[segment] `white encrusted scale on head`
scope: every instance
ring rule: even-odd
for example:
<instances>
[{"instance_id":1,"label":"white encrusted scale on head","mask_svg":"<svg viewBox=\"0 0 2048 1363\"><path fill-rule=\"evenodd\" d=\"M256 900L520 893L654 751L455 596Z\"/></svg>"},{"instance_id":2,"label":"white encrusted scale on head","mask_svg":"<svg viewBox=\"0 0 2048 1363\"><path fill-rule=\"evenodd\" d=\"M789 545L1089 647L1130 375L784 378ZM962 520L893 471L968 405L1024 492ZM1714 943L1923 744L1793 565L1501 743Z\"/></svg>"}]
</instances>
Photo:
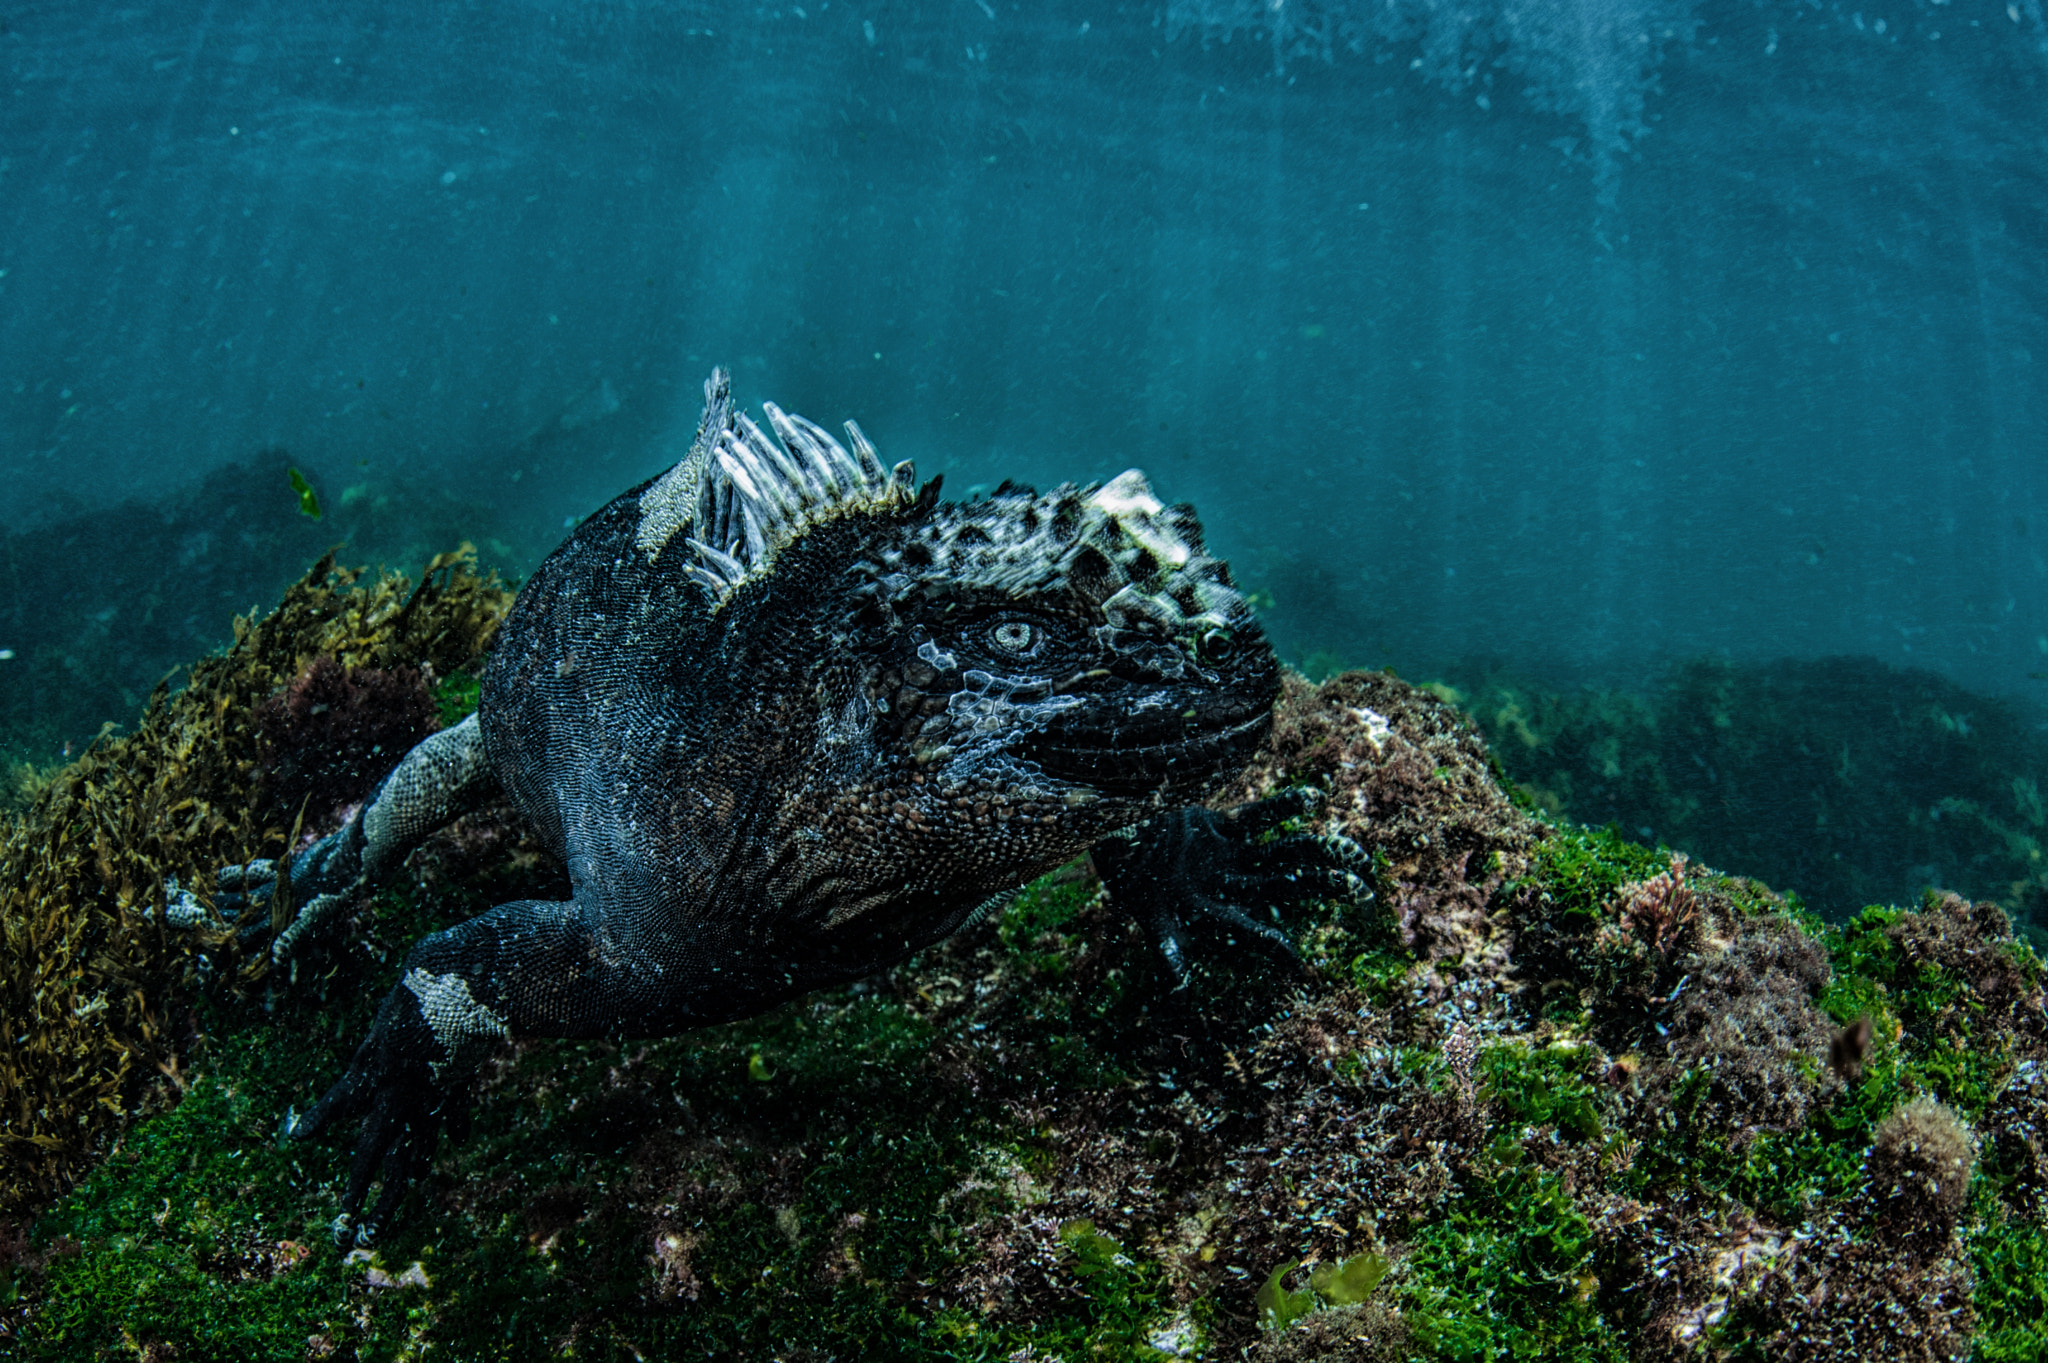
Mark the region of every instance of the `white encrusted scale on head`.
<instances>
[{"instance_id":1,"label":"white encrusted scale on head","mask_svg":"<svg viewBox=\"0 0 2048 1363\"><path fill-rule=\"evenodd\" d=\"M1208 555L1191 507L1161 504L1141 471L1130 469L1100 486L1063 485L1043 495L997 493L990 501L947 508L914 531L915 546L883 552L878 568L885 592L894 596L932 581L996 591L1021 600L1069 588L1096 607L1109 624L1191 640L1238 627L1249 619L1249 608L1231 584L1223 564ZM912 555L924 566L910 567Z\"/></svg>"},{"instance_id":2,"label":"white encrusted scale on head","mask_svg":"<svg viewBox=\"0 0 2048 1363\"><path fill-rule=\"evenodd\" d=\"M1238 593L1221 580L1220 565L1205 555L1191 514L1184 508L1169 508L1161 505L1140 470L1130 469L1088 495L1087 504L1096 519L1086 527L1082 541L1106 554L1122 579L1100 607L1113 624L1134 625L1147 621L1177 633L1225 628L1245 608Z\"/></svg>"},{"instance_id":3,"label":"white encrusted scale on head","mask_svg":"<svg viewBox=\"0 0 2048 1363\"><path fill-rule=\"evenodd\" d=\"M765 402L762 406L774 438L732 406L729 373L720 367L705 383L706 406L691 448L685 458L641 493L637 547L652 560L680 538L695 552L696 561L685 569L719 604L744 581L767 570L776 551L816 523L851 512L906 505L917 498L915 467L907 460L885 471L875 449L853 421L845 424L852 452L814 423Z\"/></svg>"}]
</instances>

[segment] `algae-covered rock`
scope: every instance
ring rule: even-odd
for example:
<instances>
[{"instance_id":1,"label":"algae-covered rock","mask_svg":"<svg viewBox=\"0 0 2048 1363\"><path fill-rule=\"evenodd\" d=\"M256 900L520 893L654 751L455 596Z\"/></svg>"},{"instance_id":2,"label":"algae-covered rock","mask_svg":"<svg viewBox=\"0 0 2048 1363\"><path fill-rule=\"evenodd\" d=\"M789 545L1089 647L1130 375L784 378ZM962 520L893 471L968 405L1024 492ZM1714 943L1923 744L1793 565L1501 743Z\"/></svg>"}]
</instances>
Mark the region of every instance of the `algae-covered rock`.
<instances>
[{"instance_id":1,"label":"algae-covered rock","mask_svg":"<svg viewBox=\"0 0 2048 1363\"><path fill-rule=\"evenodd\" d=\"M1865 1169L1874 1225L1887 1240L1916 1247L1924 1254L1945 1250L1965 1210L1975 1154L1973 1135L1950 1108L1924 1095L1905 1104L1879 1124Z\"/></svg>"},{"instance_id":2,"label":"algae-covered rock","mask_svg":"<svg viewBox=\"0 0 2048 1363\"><path fill-rule=\"evenodd\" d=\"M1381 888L1407 948L1431 960L1498 974L1514 944L1493 909L1501 885L1526 873L1537 824L1507 797L1480 733L1451 705L1386 673L1350 672L1313 686L1297 674L1287 676L1265 753L1216 803L1226 805L1267 795L1291 782L1306 781L1325 788L1331 797L1324 821L1356 839L1377 860Z\"/></svg>"},{"instance_id":3,"label":"algae-covered rock","mask_svg":"<svg viewBox=\"0 0 2048 1363\"><path fill-rule=\"evenodd\" d=\"M339 684L317 663L446 674L485 639L488 595L459 579L444 601L478 607L441 651L349 647L330 619L288 603L290 648L250 627L212 680L153 711L215 715L176 779L154 775L163 743L95 750L92 790L156 789L235 812L200 840L142 842L134 816L103 841L117 885L81 853L42 873L130 960L136 1009L75 1033L129 1057L107 1090L47 1077L38 1093L129 1096L128 1077L173 1067L150 1114L94 1117L60 1157L10 1164L34 1230L0 1242L12 1292L0 1328L18 1356L307 1357L1187 1358L1348 1359L2031 1358L2048 1346L2037 1305L2048 1288L2041 965L1991 906L1938 897L1827 928L1788 899L1669 852L1533 815L1500 780L1479 732L1443 699L1379 673L1286 683L1268 750L1220 804L1308 781L1327 792L1313 823L1354 836L1373 854L1373 901L1314 906L1286 920L1309 966L1294 978L1212 936L1182 992L1083 861L1026 889L1006 911L885 975L741 1022L656 1042L519 1042L486 1067L470 1139L444 1147L399 1230L371 1256L324 1247L349 1157L345 1144L277 1147L276 1118L332 1081L413 936L507 898L556 894L561 874L503 804L470 814L415 853L397 887L371 897L340 947L301 962L297 988L244 976L196 988L191 953L118 897L147 906L158 880L280 844L280 803L256 806L264 776L259 723L301 694L383 694L389 675ZM327 589L369 640L396 628L403 591ZM59 1009L39 1026L72 1037Z\"/></svg>"},{"instance_id":4,"label":"algae-covered rock","mask_svg":"<svg viewBox=\"0 0 2048 1363\"><path fill-rule=\"evenodd\" d=\"M163 923L168 880L204 892L218 866L278 851L292 826L288 813L256 803L264 706L317 658L336 673L401 665L419 674L448 675L477 660L510 599L469 569L473 554L466 550L434 559L418 586L390 575L366 586L326 557L263 619L236 619L232 647L194 663L187 684L174 694L159 684L134 734L101 742L44 783L29 806L0 825L0 1005L11 1043L0 1060L0 1216L44 1206L89 1159L101 1133L178 1076L178 1065L191 1040L178 1017L201 952L218 948L218 940Z\"/></svg>"}]
</instances>

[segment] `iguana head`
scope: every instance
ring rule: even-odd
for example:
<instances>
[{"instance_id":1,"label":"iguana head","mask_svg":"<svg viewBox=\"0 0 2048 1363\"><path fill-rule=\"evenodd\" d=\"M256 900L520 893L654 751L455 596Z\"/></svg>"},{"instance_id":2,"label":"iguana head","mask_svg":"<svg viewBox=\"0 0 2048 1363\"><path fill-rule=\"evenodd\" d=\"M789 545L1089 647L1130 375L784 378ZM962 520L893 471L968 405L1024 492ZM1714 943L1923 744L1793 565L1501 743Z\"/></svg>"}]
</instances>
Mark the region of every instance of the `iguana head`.
<instances>
[{"instance_id":1,"label":"iguana head","mask_svg":"<svg viewBox=\"0 0 2048 1363\"><path fill-rule=\"evenodd\" d=\"M880 665L869 678L882 735L947 784L994 781L1050 789L1075 806L1093 799L1195 799L1249 756L1264 737L1278 681L1277 665L1260 629L1221 563L1207 556L1191 509L1161 506L1137 471L1097 487L1062 486L1045 495L1007 485L986 501L935 506L877 541L852 567L863 603L852 636Z\"/></svg>"},{"instance_id":2,"label":"iguana head","mask_svg":"<svg viewBox=\"0 0 2048 1363\"><path fill-rule=\"evenodd\" d=\"M1208 556L1192 510L1162 505L1136 470L1094 487L1063 486L1044 494L1008 484L983 501L940 502L937 480L919 487L907 462L886 473L863 435L848 423L851 452L815 425L767 406L767 431L732 411L717 375L694 456L642 494L642 547L662 556L687 543L686 572L704 596L720 646L712 676L744 678L732 719L774 732L788 761L776 819L795 860L866 882L898 871L853 872L852 862L938 870L963 893L1012 886L1163 805L1198 799L1246 761L1265 736L1279 683L1276 659L1223 564ZM644 527L670 526L650 547ZM817 859L803 852L803 839L823 844Z\"/></svg>"}]
</instances>

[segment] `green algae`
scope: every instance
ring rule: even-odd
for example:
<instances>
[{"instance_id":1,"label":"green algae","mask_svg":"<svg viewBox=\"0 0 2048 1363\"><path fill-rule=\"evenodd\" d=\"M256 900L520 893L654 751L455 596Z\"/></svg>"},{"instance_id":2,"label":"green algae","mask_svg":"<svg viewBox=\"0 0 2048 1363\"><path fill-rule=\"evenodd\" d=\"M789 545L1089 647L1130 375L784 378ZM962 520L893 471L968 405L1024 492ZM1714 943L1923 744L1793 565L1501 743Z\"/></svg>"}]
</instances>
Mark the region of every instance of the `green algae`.
<instances>
[{"instance_id":1,"label":"green algae","mask_svg":"<svg viewBox=\"0 0 2048 1363\"><path fill-rule=\"evenodd\" d=\"M31 1335L18 1343L22 1357L79 1358L132 1341L160 1341L182 1349L202 1348L218 1356L260 1359L304 1358L307 1337L344 1315L349 1275L325 1249L321 1228L338 1193L334 1173L274 1145L279 1075L254 1038L228 1046L217 1071L193 1080L177 1108L132 1130L93 1177L41 1221L37 1235L53 1252Z\"/></svg>"},{"instance_id":2,"label":"green algae","mask_svg":"<svg viewBox=\"0 0 2048 1363\"><path fill-rule=\"evenodd\" d=\"M1098 898L1099 890L1092 877L1082 873L1078 866L1050 874L1019 892L998 921L998 935L1005 946L1020 956L1032 972L1054 978L1066 972L1075 957L1077 944L1069 927Z\"/></svg>"},{"instance_id":3,"label":"green algae","mask_svg":"<svg viewBox=\"0 0 2048 1363\"><path fill-rule=\"evenodd\" d=\"M1620 1360L1627 1357L1624 1341L1594 1301L1586 1270L1596 1249L1592 1225L1553 1173L1528 1168L1508 1145L1497 1150L1498 1169L1479 1179L1443 1219L1417 1229L1414 1252L1404 1265L1409 1279L1404 1296L1406 1316L1425 1357L1463 1363L1510 1359Z\"/></svg>"},{"instance_id":4,"label":"green algae","mask_svg":"<svg viewBox=\"0 0 2048 1363\"><path fill-rule=\"evenodd\" d=\"M1981 1220L1971 1244L1971 1260L1977 1279L1975 1303L1979 1316L1979 1331L1972 1356L1976 1363L2026 1363L2048 1357L2048 1227L2012 1217L1981 1189L1978 1196Z\"/></svg>"},{"instance_id":5,"label":"green algae","mask_svg":"<svg viewBox=\"0 0 2048 1363\"><path fill-rule=\"evenodd\" d=\"M1306 1288L1289 1289L1285 1280L1302 1266L1298 1261L1288 1261L1272 1271L1254 1297L1261 1329L1279 1332L1315 1311L1331 1307L1357 1306L1369 1300L1392 1266L1387 1257L1371 1250L1336 1261L1316 1264L1308 1271Z\"/></svg>"},{"instance_id":6,"label":"green algae","mask_svg":"<svg viewBox=\"0 0 2048 1363\"><path fill-rule=\"evenodd\" d=\"M1611 900L1624 884L1651 878L1667 869L1669 849L1645 846L1624 837L1617 826L1581 827L1565 824L1539 845L1530 884L1539 885L1564 916L1591 922L1604 920Z\"/></svg>"},{"instance_id":7,"label":"green algae","mask_svg":"<svg viewBox=\"0 0 2048 1363\"><path fill-rule=\"evenodd\" d=\"M481 694L481 680L475 673L467 670L459 670L437 682L434 691L434 701L443 727L451 727L475 712L480 702Z\"/></svg>"},{"instance_id":8,"label":"green algae","mask_svg":"<svg viewBox=\"0 0 2048 1363\"><path fill-rule=\"evenodd\" d=\"M1497 1104L1506 1119L1534 1126L1550 1126L1573 1140L1592 1140L1602 1134L1601 1097L1592 1077L1601 1056L1591 1046L1555 1042L1535 1047L1503 1042L1482 1049L1476 1069L1483 1096Z\"/></svg>"}]
</instances>

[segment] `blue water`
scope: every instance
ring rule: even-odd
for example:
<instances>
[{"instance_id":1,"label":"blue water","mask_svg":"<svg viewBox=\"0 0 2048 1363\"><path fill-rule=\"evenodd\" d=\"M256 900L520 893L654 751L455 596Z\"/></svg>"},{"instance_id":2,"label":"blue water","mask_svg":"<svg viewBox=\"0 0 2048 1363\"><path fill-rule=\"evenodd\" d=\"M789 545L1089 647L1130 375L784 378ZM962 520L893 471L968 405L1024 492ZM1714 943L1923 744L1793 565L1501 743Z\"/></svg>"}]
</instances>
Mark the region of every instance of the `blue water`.
<instances>
[{"instance_id":1,"label":"blue water","mask_svg":"<svg viewBox=\"0 0 2048 1363\"><path fill-rule=\"evenodd\" d=\"M517 572L580 516L678 453L710 365L731 364L742 399L862 423L881 447L962 490L1000 479L1098 479L1137 464L1169 495L1194 501L1287 651L1422 671L1480 653L1588 676L1626 676L1673 657L1869 654L2008 697L2048 697L2048 30L2038 1L1416 0L722 4L74 3L11 6L0 47L0 523L23 529L134 496L172 499L218 467L282 446L328 498L405 479L450 487L494 511L493 552Z\"/></svg>"}]
</instances>

